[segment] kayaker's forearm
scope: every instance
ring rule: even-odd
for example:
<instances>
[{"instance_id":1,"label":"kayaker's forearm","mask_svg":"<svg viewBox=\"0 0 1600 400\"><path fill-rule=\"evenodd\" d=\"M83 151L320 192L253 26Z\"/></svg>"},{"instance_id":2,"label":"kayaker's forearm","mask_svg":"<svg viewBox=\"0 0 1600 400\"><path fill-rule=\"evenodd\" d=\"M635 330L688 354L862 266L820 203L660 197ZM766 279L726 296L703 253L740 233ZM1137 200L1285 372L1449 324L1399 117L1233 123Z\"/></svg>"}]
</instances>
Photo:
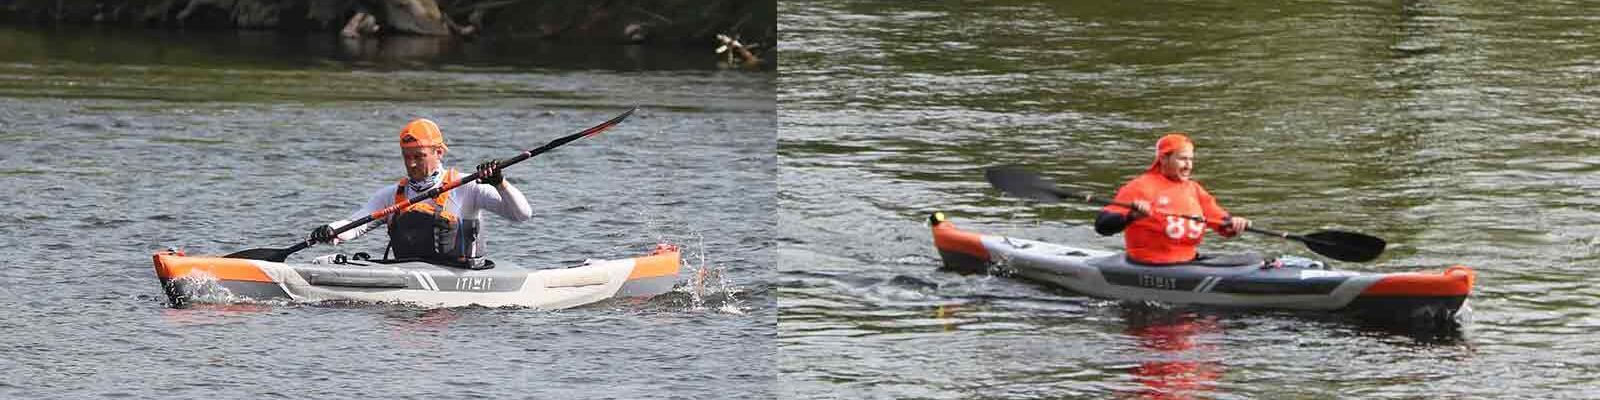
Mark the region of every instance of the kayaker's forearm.
<instances>
[{"instance_id":1,"label":"kayaker's forearm","mask_svg":"<svg viewBox=\"0 0 1600 400\"><path fill-rule=\"evenodd\" d=\"M337 240L348 242L360 237L369 231L374 227L381 224L381 219L359 226L347 230L337 235ZM354 222L350 220L339 220L327 225L332 229L336 229Z\"/></svg>"},{"instance_id":2,"label":"kayaker's forearm","mask_svg":"<svg viewBox=\"0 0 1600 400\"><path fill-rule=\"evenodd\" d=\"M525 221L531 217L531 207L528 203L524 195L507 180L500 185L495 186L501 200L498 208L494 212L510 220L518 222Z\"/></svg>"},{"instance_id":3,"label":"kayaker's forearm","mask_svg":"<svg viewBox=\"0 0 1600 400\"><path fill-rule=\"evenodd\" d=\"M1110 236L1122 232L1128 225L1131 222L1124 214L1112 212L1102 211L1097 217L1095 221L1095 229L1097 233L1103 236Z\"/></svg>"},{"instance_id":4,"label":"kayaker's forearm","mask_svg":"<svg viewBox=\"0 0 1600 400\"><path fill-rule=\"evenodd\" d=\"M394 196L395 186L391 185L379 189L374 192L365 206L351 214L347 219L335 222L329 225L337 228L356 220L359 220L393 204L391 200ZM338 235L338 239L342 241L350 241L360 237L376 227L382 225L386 220L378 219L361 226L353 228Z\"/></svg>"},{"instance_id":5,"label":"kayaker's forearm","mask_svg":"<svg viewBox=\"0 0 1600 400\"><path fill-rule=\"evenodd\" d=\"M346 219L351 221L358 220L382 209L394 204L392 199L395 195L396 186L392 185L387 185L378 189L370 195L367 203L361 208L349 215Z\"/></svg>"}]
</instances>

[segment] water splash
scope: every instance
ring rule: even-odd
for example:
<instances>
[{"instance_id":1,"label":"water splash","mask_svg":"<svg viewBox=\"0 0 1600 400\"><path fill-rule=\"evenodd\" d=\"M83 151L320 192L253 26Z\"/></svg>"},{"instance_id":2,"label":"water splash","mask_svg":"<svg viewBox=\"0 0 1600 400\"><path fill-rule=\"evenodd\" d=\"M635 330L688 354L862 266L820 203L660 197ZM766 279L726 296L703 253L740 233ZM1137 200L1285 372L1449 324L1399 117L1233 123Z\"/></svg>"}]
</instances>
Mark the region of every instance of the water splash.
<instances>
[{"instance_id":1,"label":"water splash","mask_svg":"<svg viewBox=\"0 0 1600 400\"><path fill-rule=\"evenodd\" d=\"M1455 325L1457 327L1465 327L1471 325L1474 321L1474 315L1470 299L1468 299L1462 303L1461 307L1451 316L1451 320Z\"/></svg>"},{"instance_id":2,"label":"water splash","mask_svg":"<svg viewBox=\"0 0 1600 400\"><path fill-rule=\"evenodd\" d=\"M696 233L695 238L697 244L693 255L682 260L684 270L690 271L688 282L677 289L690 295L690 310L699 311L709 309L728 314L742 315L746 312L742 300L737 296L742 291L727 275L725 266L711 263L708 259L703 237ZM698 262L690 262L688 258L694 258Z\"/></svg>"},{"instance_id":3,"label":"water splash","mask_svg":"<svg viewBox=\"0 0 1600 400\"><path fill-rule=\"evenodd\" d=\"M188 275L175 279L169 284L173 289L167 290L177 290L185 301L175 303L173 298L169 296L166 300L168 305L175 308L180 308L190 303L223 304L241 302L248 299L235 295L228 289L221 284L219 279L206 270L192 270Z\"/></svg>"},{"instance_id":4,"label":"water splash","mask_svg":"<svg viewBox=\"0 0 1600 400\"><path fill-rule=\"evenodd\" d=\"M222 284L220 279L206 271L197 269L191 271L188 275L176 279L171 283L183 298L181 303L174 304L172 298L163 295L163 300L169 307L178 309L189 308L199 304L214 305L225 305L234 304L238 305L277 306L284 306L296 303L288 299L259 299L235 294Z\"/></svg>"}]
</instances>

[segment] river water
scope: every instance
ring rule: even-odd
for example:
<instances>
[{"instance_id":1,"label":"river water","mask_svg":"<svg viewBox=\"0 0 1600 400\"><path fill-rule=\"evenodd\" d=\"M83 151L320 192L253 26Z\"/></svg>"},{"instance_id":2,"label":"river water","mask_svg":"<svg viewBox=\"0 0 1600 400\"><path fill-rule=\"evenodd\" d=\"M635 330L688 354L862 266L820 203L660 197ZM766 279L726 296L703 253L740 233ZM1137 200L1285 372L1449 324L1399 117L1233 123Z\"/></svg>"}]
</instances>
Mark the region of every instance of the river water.
<instances>
[{"instance_id":1,"label":"river water","mask_svg":"<svg viewBox=\"0 0 1600 400\"><path fill-rule=\"evenodd\" d=\"M538 43L430 40L346 42L333 37L128 31L48 31L0 29L0 180L3 184L0 253L0 365L0 398L768 398L775 375L774 232L776 75L719 69L711 49L558 46ZM635 104L641 110L620 126L509 168L505 174L530 198L534 219L517 225L492 217L485 222L491 256L504 268L566 265L582 259L639 256L661 241L683 246L686 268L676 291L644 302L619 301L560 311L479 308L427 309L395 305L317 304L244 304L167 308L149 254L174 246L195 254L222 254L246 248L288 246L315 226L348 216L377 188L403 175L394 135L408 119L428 116L441 124L452 147L445 163L461 168L515 153L603 121ZM340 252L382 251L382 233L341 246ZM315 247L293 257L308 258L329 250Z\"/></svg>"},{"instance_id":2,"label":"river water","mask_svg":"<svg viewBox=\"0 0 1600 400\"><path fill-rule=\"evenodd\" d=\"M1002 1L930 2L825 0L780 3L779 152L779 396L793 398L1600 398L1600 277L1600 72L1600 17L1591 3L1435 1L1054 2ZM1468 321L1456 332L1416 332L1379 328L1318 314L1232 311L1100 300L1023 281L941 272L925 220L939 209L969 230L1109 249L1121 247L1121 237L1098 238L1090 227L1095 208L1073 204L1041 206L1004 197L983 182L981 168L1004 164L1025 165L1069 187L1107 195L1150 163L1156 138L1171 130L1188 131L1198 142L1196 176L1234 213L1252 218L1259 227L1294 232L1339 228L1386 238L1391 247L1376 263L1333 263L1339 269L1387 273L1470 265L1479 273ZM1261 236L1207 240L1205 249L1314 255L1295 244Z\"/></svg>"}]
</instances>

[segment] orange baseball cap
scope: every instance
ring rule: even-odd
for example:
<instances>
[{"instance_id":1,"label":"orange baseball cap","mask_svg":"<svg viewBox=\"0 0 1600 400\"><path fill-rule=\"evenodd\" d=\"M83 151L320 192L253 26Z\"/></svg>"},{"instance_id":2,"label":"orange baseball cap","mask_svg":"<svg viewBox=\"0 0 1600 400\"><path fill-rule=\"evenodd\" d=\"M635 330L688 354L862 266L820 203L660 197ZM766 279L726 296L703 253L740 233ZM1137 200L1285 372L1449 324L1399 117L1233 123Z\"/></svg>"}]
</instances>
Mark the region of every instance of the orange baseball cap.
<instances>
[{"instance_id":1,"label":"orange baseball cap","mask_svg":"<svg viewBox=\"0 0 1600 400\"><path fill-rule=\"evenodd\" d=\"M411 121L401 130L399 139L402 148L430 147L435 146L447 148L441 131L437 124L432 121L427 119L420 118Z\"/></svg>"},{"instance_id":2,"label":"orange baseball cap","mask_svg":"<svg viewBox=\"0 0 1600 400\"><path fill-rule=\"evenodd\" d=\"M1194 144L1186 134L1182 132L1170 132L1159 139L1156 148L1157 149L1155 158L1151 165L1147 170L1152 171L1157 170L1161 158L1170 153L1182 150L1193 150Z\"/></svg>"}]
</instances>

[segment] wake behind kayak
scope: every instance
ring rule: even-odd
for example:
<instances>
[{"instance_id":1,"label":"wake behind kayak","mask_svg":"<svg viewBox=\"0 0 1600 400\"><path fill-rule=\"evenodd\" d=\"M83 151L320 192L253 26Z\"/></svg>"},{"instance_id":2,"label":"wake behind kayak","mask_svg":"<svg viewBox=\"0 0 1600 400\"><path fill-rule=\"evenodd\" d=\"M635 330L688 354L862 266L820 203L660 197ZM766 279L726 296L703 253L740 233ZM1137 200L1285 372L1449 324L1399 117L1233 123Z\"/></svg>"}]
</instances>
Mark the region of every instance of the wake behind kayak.
<instances>
[{"instance_id":1,"label":"wake behind kayak","mask_svg":"<svg viewBox=\"0 0 1600 400\"><path fill-rule=\"evenodd\" d=\"M1418 327L1453 326L1456 314L1464 308L1476 278L1472 268L1456 265L1439 272L1395 273L1369 273L1329 270L1314 262L1276 262L1265 260L1151 266L1129 262L1123 253L1105 251L963 231L937 213L930 217L934 242L946 269L967 272L986 272L992 267L1029 280L1100 298L1244 308L1315 310L1348 313L1376 322Z\"/></svg>"}]
</instances>

